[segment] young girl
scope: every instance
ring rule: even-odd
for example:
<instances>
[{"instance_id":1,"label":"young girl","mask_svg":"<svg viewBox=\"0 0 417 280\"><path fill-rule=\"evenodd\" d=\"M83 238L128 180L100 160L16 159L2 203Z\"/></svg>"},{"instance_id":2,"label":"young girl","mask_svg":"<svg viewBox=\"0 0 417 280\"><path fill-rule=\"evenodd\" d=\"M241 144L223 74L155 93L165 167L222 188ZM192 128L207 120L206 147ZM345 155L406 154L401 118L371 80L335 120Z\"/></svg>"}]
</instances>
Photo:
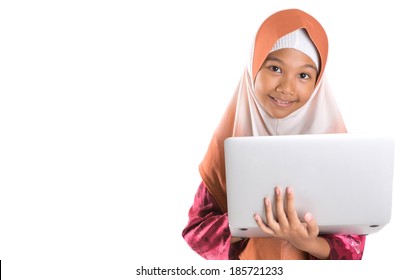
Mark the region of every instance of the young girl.
<instances>
[{"instance_id":1,"label":"young girl","mask_svg":"<svg viewBox=\"0 0 417 280\"><path fill-rule=\"evenodd\" d=\"M319 22L307 13L296 9L279 11L266 19L260 27L256 35L249 64L245 69L237 89L211 141L206 154L199 168L202 180L189 213L189 221L182 234L184 238L191 248L206 259L362 259L366 236L348 235L318 235L319 231L312 212L299 219L294 208L296 197L291 188L276 188L276 207L272 208L272 201L265 200L266 221L262 221L259 215L255 213L254 218L261 229L270 234L272 238L260 238L240 239L231 236L228 224L223 142L229 136L253 136L322 133L345 133L346 129L343 121L324 75L328 50L327 36ZM288 206L284 208L284 200Z\"/></svg>"}]
</instances>

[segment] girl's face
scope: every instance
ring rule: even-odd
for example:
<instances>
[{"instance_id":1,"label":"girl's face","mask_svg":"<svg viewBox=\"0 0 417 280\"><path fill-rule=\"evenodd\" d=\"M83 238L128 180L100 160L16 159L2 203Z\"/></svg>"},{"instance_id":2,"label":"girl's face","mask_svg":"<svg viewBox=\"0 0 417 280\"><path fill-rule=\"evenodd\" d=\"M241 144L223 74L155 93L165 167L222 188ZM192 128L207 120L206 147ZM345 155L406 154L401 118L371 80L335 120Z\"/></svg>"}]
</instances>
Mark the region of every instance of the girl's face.
<instances>
[{"instance_id":1,"label":"girl's face","mask_svg":"<svg viewBox=\"0 0 417 280\"><path fill-rule=\"evenodd\" d=\"M269 115L275 118L284 118L304 105L310 98L314 90L318 73L317 67L310 57L303 53L295 49L285 48L273 52L268 55L257 74L255 81L255 94L257 98Z\"/></svg>"}]
</instances>

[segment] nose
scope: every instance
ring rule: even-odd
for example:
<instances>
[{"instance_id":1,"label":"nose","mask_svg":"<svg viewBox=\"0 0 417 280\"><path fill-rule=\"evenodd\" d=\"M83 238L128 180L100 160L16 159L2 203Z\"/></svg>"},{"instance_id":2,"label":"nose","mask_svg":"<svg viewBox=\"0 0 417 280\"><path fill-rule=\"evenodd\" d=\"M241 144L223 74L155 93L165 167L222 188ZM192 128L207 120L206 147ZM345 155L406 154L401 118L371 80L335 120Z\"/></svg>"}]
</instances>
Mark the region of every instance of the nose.
<instances>
[{"instance_id":1,"label":"nose","mask_svg":"<svg viewBox=\"0 0 417 280\"><path fill-rule=\"evenodd\" d=\"M282 76L277 84L277 85L275 90L286 95L292 95L294 94L295 86L295 81L292 79L288 77Z\"/></svg>"}]
</instances>

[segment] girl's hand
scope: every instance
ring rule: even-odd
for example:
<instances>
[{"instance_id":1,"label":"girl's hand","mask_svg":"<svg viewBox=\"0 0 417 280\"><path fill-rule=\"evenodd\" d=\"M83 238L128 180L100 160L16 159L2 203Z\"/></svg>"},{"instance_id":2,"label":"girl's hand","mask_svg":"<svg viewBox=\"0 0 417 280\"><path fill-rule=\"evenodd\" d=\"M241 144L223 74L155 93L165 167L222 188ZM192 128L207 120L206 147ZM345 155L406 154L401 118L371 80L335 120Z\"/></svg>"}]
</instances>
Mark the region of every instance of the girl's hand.
<instances>
[{"instance_id":1,"label":"girl's hand","mask_svg":"<svg viewBox=\"0 0 417 280\"><path fill-rule=\"evenodd\" d=\"M295 247L303 251L305 251L319 258L327 258L330 252L330 248L327 242L322 238L318 237L319 229L316 221L311 213L305 213L304 218L305 222L301 222L296 212L293 189L289 187L286 188L286 207L284 207L284 199L280 188L276 187L275 189L276 199L276 205L273 210L271 201L267 198L264 199L265 207L266 221L264 222L258 214L255 214L255 220L262 231L272 236L284 239L290 242Z\"/></svg>"}]
</instances>

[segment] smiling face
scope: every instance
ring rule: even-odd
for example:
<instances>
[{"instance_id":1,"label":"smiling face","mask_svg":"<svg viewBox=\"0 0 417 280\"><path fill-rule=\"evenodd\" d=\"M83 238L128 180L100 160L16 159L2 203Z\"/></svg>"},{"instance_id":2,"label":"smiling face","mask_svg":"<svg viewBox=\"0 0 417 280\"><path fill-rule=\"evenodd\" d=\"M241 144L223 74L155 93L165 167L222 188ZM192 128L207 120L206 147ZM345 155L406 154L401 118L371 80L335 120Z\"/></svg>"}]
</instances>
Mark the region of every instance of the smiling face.
<instances>
[{"instance_id":1,"label":"smiling face","mask_svg":"<svg viewBox=\"0 0 417 280\"><path fill-rule=\"evenodd\" d=\"M288 48L284 48L270 53L265 60L257 74L255 80L255 93L256 97L270 116L276 118L284 118L307 103L313 92L315 87L318 73L317 67L311 58L302 52L295 49Z\"/></svg>"}]
</instances>

